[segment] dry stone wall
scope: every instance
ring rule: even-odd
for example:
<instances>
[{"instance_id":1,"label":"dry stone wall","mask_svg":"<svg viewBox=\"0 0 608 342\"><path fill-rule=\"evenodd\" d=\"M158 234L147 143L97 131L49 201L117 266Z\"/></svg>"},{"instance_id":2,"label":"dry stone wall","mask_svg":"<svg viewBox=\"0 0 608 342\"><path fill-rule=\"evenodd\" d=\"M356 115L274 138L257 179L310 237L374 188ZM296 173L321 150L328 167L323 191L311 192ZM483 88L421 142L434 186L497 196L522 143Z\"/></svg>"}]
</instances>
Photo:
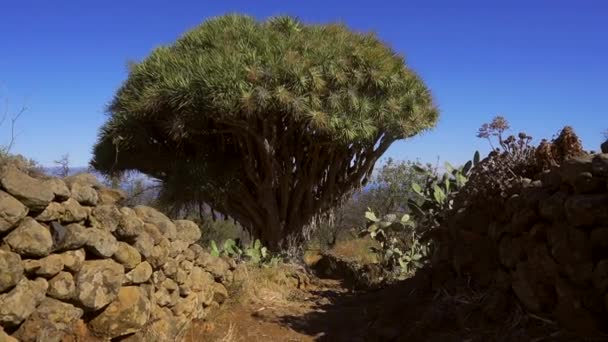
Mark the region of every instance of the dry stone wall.
<instances>
[{"instance_id":1,"label":"dry stone wall","mask_svg":"<svg viewBox=\"0 0 608 342\"><path fill-rule=\"evenodd\" d=\"M63 341L76 333L74 327L86 327L88 332L105 340L120 339L124 341L179 341L193 319L203 318L210 309L222 303L228 295L224 284L231 281L234 264L227 260L211 256L196 243L202 235L196 223L185 220L173 221L153 208L142 206L131 208L116 205L125 196L121 191L104 188L93 175L83 174L62 179L52 178L32 178L14 165L5 165L0 171L0 341Z\"/></svg>"},{"instance_id":2,"label":"dry stone wall","mask_svg":"<svg viewBox=\"0 0 608 342\"><path fill-rule=\"evenodd\" d=\"M547 316L558 321L561 325L582 334L597 336L608 332L608 154L586 154L566 161L562 165L542 174L535 180L524 180L523 190L507 199L503 208L497 211L484 208L483 203L471 204L458 210L450 220L448 230L448 241L444 241L441 258L459 273L471 275L479 284L489 287L499 294L511 294L518 298L528 311ZM504 313L510 301L490 295L484 308L490 317L499 319ZM436 272L438 278L442 272Z\"/></svg>"}]
</instances>

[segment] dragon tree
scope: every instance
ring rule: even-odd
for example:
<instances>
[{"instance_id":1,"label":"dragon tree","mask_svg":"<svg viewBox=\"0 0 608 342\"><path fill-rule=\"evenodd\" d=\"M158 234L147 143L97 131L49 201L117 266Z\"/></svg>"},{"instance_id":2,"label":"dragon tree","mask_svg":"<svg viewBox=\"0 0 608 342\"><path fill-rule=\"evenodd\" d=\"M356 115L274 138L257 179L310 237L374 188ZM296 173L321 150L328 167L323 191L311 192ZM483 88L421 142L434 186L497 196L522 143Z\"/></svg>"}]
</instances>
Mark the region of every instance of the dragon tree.
<instances>
[{"instance_id":1,"label":"dragon tree","mask_svg":"<svg viewBox=\"0 0 608 342\"><path fill-rule=\"evenodd\" d=\"M158 47L143 61L130 65L129 75L108 107L109 118L102 128L93 152L92 167L110 176L129 170L137 170L158 180L162 185L161 198L174 204L205 203L217 211L234 218L266 245L275 250L281 248L289 238L298 240L313 220L337 205L371 175L375 163L394 141L410 137L435 125L439 114L429 90L418 75L406 66L404 58L372 34L353 32L342 24L308 25L290 17L278 17L263 21L240 15L228 15L210 19L186 33L171 45Z\"/></svg>"}]
</instances>

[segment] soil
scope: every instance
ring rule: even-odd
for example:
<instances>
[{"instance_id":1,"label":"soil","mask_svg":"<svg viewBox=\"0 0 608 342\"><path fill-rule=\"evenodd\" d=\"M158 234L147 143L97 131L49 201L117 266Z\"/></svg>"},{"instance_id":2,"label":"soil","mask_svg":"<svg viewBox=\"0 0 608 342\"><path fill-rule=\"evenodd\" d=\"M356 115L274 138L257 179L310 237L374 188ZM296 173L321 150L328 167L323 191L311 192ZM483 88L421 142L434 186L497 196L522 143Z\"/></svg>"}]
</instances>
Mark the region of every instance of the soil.
<instances>
[{"instance_id":1,"label":"soil","mask_svg":"<svg viewBox=\"0 0 608 342\"><path fill-rule=\"evenodd\" d=\"M469 342L506 341L577 341L574 337L558 329L556 324L550 320L525 313L516 303L495 301L489 293L478 293L468 287L465 280L458 280L439 291L431 291L429 275L420 272L416 276L400 283L379 290L353 291L347 288L338 280L313 278L310 285L304 290L297 290L289 301L252 304L241 301L227 302L213 313L203 322L196 322L187 335L187 341L252 341L346 341L350 342L367 341L464 341ZM501 302L500 310L493 320L488 318L486 307L488 303ZM445 288L450 288L451 294Z\"/></svg>"}]
</instances>

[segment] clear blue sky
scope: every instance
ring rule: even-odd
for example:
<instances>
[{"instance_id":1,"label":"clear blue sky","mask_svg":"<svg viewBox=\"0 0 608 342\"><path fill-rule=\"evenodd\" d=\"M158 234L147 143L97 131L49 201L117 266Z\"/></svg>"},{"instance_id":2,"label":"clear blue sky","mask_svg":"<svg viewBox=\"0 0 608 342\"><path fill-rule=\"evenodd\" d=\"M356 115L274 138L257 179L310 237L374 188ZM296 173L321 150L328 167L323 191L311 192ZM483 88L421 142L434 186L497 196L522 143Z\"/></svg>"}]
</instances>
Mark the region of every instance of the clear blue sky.
<instances>
[{"instance_id":1,"label":"clear blue sky","mask_svg":"<svg viewBox=\"0 0 608 342\"><path fill-rule=\"evenodd\" d=\"M608 3L601 0L489 1L422 0L418 1L325 1L250 0L246 1L114 0L96 1L0 0L0 93L11 100L12 110L24 102L29 108L17 125L18 136L14 150L47 165L64 153L69 153L73 165L87 165L99 126L105 121L104 108L126 76L126 63L130 60L141 60L156 46L170 43L179 35L210 17L233 12L245 13L260 18L282 14L298 16L304 21L317 23L341 21L358 31L375 31L386 42L405 55L410 66L420 73L432 90L441 109L441 120L434 130L405 142L396 143L386 155L399 159L434 160L437 156L458 163L470 157L475 149L487 150L486 143L475 136L477 128L498 113L504 114L516 131L523 129L536 138L551 137L564 125L572 125L582 138L586 148L598 150L602 139L601 131L608 129ZM8 133L6 125L0 129L0 143L6 142Z\"/></svg>"}]
</instances>

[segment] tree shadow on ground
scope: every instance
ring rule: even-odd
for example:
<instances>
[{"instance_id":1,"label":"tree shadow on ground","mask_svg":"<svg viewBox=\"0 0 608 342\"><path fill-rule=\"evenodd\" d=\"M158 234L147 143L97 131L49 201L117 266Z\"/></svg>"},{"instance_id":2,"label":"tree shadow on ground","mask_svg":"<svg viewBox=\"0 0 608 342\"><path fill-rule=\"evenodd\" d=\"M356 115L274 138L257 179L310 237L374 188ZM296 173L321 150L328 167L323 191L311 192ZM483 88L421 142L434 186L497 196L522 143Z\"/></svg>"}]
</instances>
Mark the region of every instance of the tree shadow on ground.
<instances>
[{"instance_id":1,"label":"tree shadow on ground","mask_svg":"<svg viewBox=\"0 0 608 342\"><path fill-rule=\"evenodd\" d=\"M432 291L430 272L425 270L408 279L380 290L357 292L340 289L324 289L311 292L317 299L310 312L300 316L286 315L278 317L278 323L288 327L297 332L314 337L315 341L323 342L346 341L352 342L369 341L441 341L468 342L495 341L499 342L546 341L576 341L573 336L569 336L552 324L537 320L525 312L516 304L509 302L508 309L497 319L488 319L484 307L491 295L470 288L466 280L456 279L449 287L451 294L444 288L440 291Z\"/></svg>"}]
</instances>

